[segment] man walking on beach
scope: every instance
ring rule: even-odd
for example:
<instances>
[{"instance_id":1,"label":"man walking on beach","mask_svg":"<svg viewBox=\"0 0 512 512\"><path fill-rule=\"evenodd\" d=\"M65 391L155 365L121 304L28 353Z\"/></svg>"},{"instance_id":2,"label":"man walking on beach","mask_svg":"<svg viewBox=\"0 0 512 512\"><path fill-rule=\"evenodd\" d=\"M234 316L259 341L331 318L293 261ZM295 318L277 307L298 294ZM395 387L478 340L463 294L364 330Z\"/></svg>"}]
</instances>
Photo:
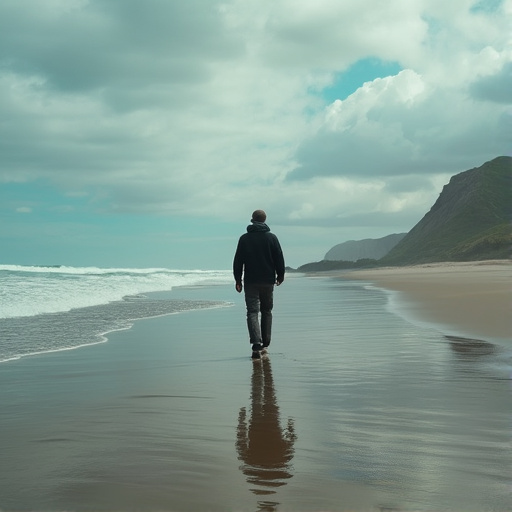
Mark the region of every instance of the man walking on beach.
<instances>
[{"instance_id":1,"label":"man walking on beach","mask_svg":"<svg viewBox=\"0 0 512 512\"><path fill-rule=\"evenodd\" d=\"M252 359L259 359L261 352L265 353L271 341L273 298L274 283L278 286L284 281L285 267L283 253L277 237L272 233L266 223L266 213L262 210L255 210L252 215L251 224L247 228L247 232L240 237L233 262L233 270L236 290L240 293L244 288L247 313L247 323L252 351ZM261 312L261 325L258 319Z\"/></svg>"}]
</instances>

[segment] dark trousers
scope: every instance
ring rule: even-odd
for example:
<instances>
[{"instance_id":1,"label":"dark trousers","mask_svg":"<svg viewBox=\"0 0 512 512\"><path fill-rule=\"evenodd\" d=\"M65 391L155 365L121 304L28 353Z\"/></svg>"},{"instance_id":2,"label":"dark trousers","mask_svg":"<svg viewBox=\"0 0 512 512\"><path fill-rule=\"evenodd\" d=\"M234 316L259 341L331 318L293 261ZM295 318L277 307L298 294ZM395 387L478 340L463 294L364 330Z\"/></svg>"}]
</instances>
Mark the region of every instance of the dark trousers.
<instances>
[{"instance_id":1,"label":"dark trousers","mask_svg":"<svg viewBox=\"0 0 512 512\"><path fill-rule=\"evenodd\" d=\"M244 287L247 312L247 323L249 334L251 344L260 344L266 347L270 344L271 338L273 301L273 293L274 285L264 284L246 284ZM261 324L260 321L260 313L261 315Z\"/></svg>"}]
</instances>

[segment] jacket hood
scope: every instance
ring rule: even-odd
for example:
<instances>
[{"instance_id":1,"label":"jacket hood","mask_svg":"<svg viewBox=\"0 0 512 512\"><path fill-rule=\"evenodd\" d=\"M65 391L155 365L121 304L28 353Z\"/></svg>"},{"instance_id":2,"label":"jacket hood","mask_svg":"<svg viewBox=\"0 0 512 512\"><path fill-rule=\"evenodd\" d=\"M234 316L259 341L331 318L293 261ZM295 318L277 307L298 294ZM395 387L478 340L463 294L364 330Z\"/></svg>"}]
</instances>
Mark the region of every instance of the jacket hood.
<instances>
[{"instance_id":1,"label":"jacket hood","mask_svg":"<svg viewBox=\"0 0 512 512\"><path fill-rule=\"evenodd\" d=\"M247 226L247 231L248 233L261 232L266 232L270 231L270 229L266 223L258 222L254 221L251 225Z\"/></svg>"}]
</instances>

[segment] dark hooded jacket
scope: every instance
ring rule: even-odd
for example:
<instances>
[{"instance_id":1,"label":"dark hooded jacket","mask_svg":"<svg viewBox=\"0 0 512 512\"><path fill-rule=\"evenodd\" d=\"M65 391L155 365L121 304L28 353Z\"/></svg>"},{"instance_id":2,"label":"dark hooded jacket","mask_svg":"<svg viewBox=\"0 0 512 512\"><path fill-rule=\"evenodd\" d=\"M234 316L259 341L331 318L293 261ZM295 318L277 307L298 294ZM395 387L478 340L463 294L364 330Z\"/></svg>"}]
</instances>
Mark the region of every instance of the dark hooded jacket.
<instances>
[{"instance_id":1,"label":"dark hooded jacket","mask_svg":"<svg viewBox=\"0 0 512 512\"><path fill-rule=\"evenodd\" d=\"M276 236L270 232L270 228L264 223L258 222L254 222L247 227L247 232L240 237L233 262L233 271L235 280L238 284L242 282L242 272L244 277L244 283L257 284L273 284L277 281L284 281L285 267L283 253L279 242Z\"/></svg>"}]
</instances>

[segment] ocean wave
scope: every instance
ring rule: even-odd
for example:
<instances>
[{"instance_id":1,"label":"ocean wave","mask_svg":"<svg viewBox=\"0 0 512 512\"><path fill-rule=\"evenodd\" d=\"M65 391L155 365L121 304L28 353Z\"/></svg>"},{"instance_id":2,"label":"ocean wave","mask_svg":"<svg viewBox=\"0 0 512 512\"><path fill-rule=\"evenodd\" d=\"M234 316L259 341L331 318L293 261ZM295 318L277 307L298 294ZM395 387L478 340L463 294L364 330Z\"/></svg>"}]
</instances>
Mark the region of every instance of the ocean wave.
<instances>
[{"instance_id":1,"label":"ocean wave","mask_svg":"<svg viewBox=\"0 0 512 512\"><path fill-rule=\"evenodd\" d=\"M103 305L75 309L71 311L52 314L23 317L4 318L0 320L0 363L16 360L22 357L71 350L106 342L109 333L131 328L135 320L150 318L188 311L210 308L228 307L233 304L222 301L216 301L151 299L139 295Z\"/></svg>"},{"instance_id":2,"label":"ocean wave","mask_svg":"<svg viewBox=\"0 0 512 512\"><path fill-rule=\"evenodd\" d=\"M111 268L89 267L73 267L61 265L43 266L45 265L37 266L39 265L29 266L0 264L0 271L35 273L41 273L46 274L50 273L57 274L90 275L123 274L145 275L159 273L184 274L182 273L200 275L220 273L223 274L227 270L205 270L195 269L189 270L161 268Z\"/></svg>"},{"instance_id":3,"label":"ocean wave","mask_svg":"<svg viewBox=\"0 0 512 512\"><path fill-rule=\"evenodd\" d=\"M0 265L0 318L22 317L69 311L73 309L106 304L121 300L125 297L152 292L171 290L179 286L225 283L232 279L230 272L225 270L174 270L159 268L133 269L125 268L71 267L32 267L13 265Z\"/></svg>"}]
</instances>

